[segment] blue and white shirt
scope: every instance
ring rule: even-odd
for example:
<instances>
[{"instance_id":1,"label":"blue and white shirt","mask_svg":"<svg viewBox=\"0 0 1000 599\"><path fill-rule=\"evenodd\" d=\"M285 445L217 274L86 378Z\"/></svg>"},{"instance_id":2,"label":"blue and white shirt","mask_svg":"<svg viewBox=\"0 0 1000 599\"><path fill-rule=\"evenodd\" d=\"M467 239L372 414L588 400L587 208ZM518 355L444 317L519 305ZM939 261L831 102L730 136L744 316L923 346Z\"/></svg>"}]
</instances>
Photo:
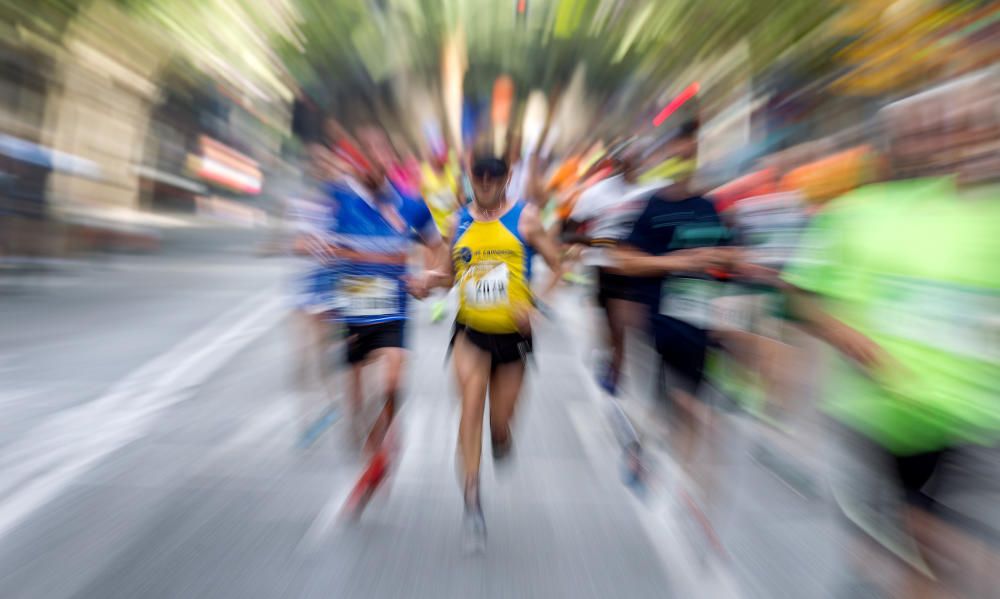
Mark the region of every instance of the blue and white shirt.
<instances>
[{"instance_id":1,"label":"blue and white shirt","mask_svg":"<svg viewBox=\"0 0 1000 599\"><path fill-rule=\"evenodd\" d=\"M407 273L407 258L414 239L433 244L441 237L422 198L406 196L387 183L377 198L355 181L347 181L328 186L327 191L336 208L328 233L328 242L342 253L333 266L334 293L336 316L348 324L367 325L406 319L408 297L404 278ZM379 210L387 204L398 215L401 222L395 227Z\"/></svg>"}]
</instances>

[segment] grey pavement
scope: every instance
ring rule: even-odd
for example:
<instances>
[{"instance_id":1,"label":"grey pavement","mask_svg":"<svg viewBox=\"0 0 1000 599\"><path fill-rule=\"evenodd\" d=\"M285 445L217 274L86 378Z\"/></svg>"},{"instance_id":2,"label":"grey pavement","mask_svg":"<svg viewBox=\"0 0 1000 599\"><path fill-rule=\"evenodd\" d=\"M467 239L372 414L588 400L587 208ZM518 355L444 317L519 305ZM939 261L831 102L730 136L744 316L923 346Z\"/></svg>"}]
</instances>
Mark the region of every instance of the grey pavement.
<instances>
[{"instance_id":1,"label":"grey pavement","mask_svg":"<svg viewBox=\"0 0 1000 599\"><path fill-rule=\"evenodd\" d=\"M204 252L180 251L126 259L94 269L70 286L29 288L0 299L0 315L17 326L0 331L3 388L0 467L0 596L13 598L432 597L825 597L842 572L840 529L828 500L803 497L752 458L756 432L739 417L725 419L725 454L713 465L727 481L725 499L705 508L726 552L723 558L705 554L685 529L693 516L653 495L638 499L619 482L619 453L587 366L593 333L583 291L571 287L558 298L559 320L538 324L538 357L519 413L513 462L495 469L484 451L484 507L490 534L485 556L466 555L460 541L461 505L454 464L458 410L445 355L449 327L428 322L428 305L416 305L406 404L400 416L403 449L396 473L356 525L342 523L337 512L361 466L346 422L339 420L308 451L295 446L303 418L323 402L294 385L294 341L285 294L296 267L285 258L254 258L250 249L228 251L210 242ZM670 458L658 450L664 473Z\"/></svg>"}]
</instances>

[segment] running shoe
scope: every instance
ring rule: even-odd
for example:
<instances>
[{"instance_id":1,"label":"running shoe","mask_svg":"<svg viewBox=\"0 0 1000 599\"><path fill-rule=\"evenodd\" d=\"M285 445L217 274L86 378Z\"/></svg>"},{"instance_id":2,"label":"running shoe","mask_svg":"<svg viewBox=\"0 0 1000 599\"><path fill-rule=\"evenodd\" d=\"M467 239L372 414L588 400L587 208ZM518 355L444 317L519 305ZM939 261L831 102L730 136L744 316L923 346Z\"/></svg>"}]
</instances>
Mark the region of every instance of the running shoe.
<instances>
[{"instance_id":1,"label":"running shoe","mask_svg":"<svg viewBox=\"0 0 1000 599\"><path fill-rule=\"evenodd\" d=\"M344 510L346 515L356 520L360 517L378 488L385 479L388 472L388 452L383 449L376 453L352 490L346 502Z\"/></svg>"},{"instance_id":2,"label":"running shoe","mask_svg":"<svg viewBox=\"0 0 1000 599\"><path fill-rule=\"evenodd\" d=\"M480 553L485 550L486 538L486 528L485 521L482 511L480 497L480 491L478 482L465 482L463 496L464 507L463 526L463 544L466 551L470 553Z\"/></svg>"},{"instance_id":3,"label":"running shoe","mask_svg":"<svg viewBox=\"0 0 1000 599\"><path fill-rule=\"evenodd\" d=\"M333 406L324 411L316 420L308 425L301 433L298 445L300 449L307 449L313 445L320 436L336 422L339 417L340 413L337 407Z\"/></svg>"},{"instance_id":4,"label":"running shoe","mask_svg":"<svg viewBox=\"0 0 1000 599\"><path fill-rule=\"evenodd\" d=\"M646 487L647 471L643 457L641 445L634 442L625 447L623 454L623 481L626 486L636 494L641 496L645 494Z\"/></svg>"},{"instance_id":5,"label":"running shoe","mask_svg":"<svg viewBox=\"0 0 1000 599\"><path fill-rule=\"evenodd\" d=\"M484 515L478 501L475 505L466 505L463 521L463 544L466 551L470 553L481 553L485 551L487 534Z\"/></svg>"},{"instance_id":6,"label":"running shoe","mask_svg":"<svg viewBox=\"0 0 1000 599\"><path fill-rule=\"evenodd\" d=\"M617 396L617 377L609 361L604 367L600 369L601 374L597 377L597 384L607 393L612 396Z\"/></svg>"}]
</instances>

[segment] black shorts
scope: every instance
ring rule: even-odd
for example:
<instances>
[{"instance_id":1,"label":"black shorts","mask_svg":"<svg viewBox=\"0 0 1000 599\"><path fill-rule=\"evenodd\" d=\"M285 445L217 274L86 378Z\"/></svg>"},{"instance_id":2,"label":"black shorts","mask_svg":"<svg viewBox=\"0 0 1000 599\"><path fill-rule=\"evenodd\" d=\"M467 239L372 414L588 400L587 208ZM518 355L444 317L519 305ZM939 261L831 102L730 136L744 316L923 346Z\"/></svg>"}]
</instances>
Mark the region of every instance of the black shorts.
<instances>
[{"instance_id":1,"label":"black shorts","mask_svg":"<svg viewBox=\"0 0 1000 599\"><path fill-rule=\"evenodd\" d=\"M608 299L617 299L638 302L642 301L642 297L638 286L634 278L612 273L602 268L597 268L597 302L600 307L606 308Z\"/></svg>"},{"instance_id":2,"label":"black shorts","mask_svg":"<svg viewBox=\"0 0 1000 599\"><path fill-rule=\"evenodd\" d=\"M347 360L349 364L355 364L363 362L373 351L384 348L404 348L405 332L405 321L401 320L389 321L389 322L366 325L348 325L346 330L347 350Z\"/></svg>"},{"instance_id":3,"label":"black shorts","mask_svg":"<svg viewBox=\"0 0 1000 599\"><path fill-rule=\"evenodd\" d=\"M673 319L657 318L653 323L655 347L667 372L673 376L673 385L695 396L703 380L707 354L710 345L707 331L692 326L686 323Z\"/></svg>"},{"instance_id":4,"label":"black shorts","mask_svg":"<svg viewBox=\"0 0 1000 599\"><path fill-rule=\"evenodd\" d=\"M942 462L952 450L948 449L934 451L904 456L892 455L890 461L904 492L907 503L911 505L933 511L935 502L926 492L926 486Z\"/></svg>"},{"instance_id":5,"label":"black shorts","mask_svg":"<svg viewBox=\"0 0 1000 599\"><path fill-rule=\"evenodd\" d=\"M519 333L505 333L501 334L485 333L475 330L456 322L454 328L452 340L452 345L460 332L464 334L470 343L490 355L491 363L491 371L496 369L500 365L518 362L526 363L533 350L533 339L530 333L526 336Z\"/></svg>"},{"instance_id":6,"label":"black shorts","mask_svg":"<svg viewBox=\"0 0 1000 599\"><path fill-rule=\"evenodd\" d=\"M842 424L837 425L844 442L849 444L864 459L886 475L889 482L904 498L908 505L923 508L929 511L936 511L936 503L929 492L928 484L942 465L958 452L958 448L945 448L914 454L901 455L891 451L867 436Z\"/></svg>"}]
</instances>

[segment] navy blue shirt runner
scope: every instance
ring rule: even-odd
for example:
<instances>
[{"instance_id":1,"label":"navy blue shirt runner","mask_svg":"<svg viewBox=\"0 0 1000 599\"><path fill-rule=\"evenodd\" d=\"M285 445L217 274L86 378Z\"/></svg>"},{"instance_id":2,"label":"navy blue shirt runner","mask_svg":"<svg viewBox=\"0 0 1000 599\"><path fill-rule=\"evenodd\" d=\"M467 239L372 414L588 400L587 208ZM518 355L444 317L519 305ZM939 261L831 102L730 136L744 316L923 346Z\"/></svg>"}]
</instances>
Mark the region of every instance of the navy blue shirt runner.
<instances>
[{"instance_id":1,"label":"navy blue shirt runner","mask_svg":"<svg viewBox=\"0 0 1000 599\"><path fill-rule=\"evenodd\" d=\"M654 196L636 221L632 231L623 243L650 255L664 255L677 250L705 247L723 246L729 244L729 234L716 211L712 202L698 195L681 200L672 200ZM681 274L664 277L645 277L636 279L642 301L649 306L654 326L685 329L691 325L663 313L667 282L709 280L710 276L697 274L685 275Z\"/></svg>"}]
</instances>

